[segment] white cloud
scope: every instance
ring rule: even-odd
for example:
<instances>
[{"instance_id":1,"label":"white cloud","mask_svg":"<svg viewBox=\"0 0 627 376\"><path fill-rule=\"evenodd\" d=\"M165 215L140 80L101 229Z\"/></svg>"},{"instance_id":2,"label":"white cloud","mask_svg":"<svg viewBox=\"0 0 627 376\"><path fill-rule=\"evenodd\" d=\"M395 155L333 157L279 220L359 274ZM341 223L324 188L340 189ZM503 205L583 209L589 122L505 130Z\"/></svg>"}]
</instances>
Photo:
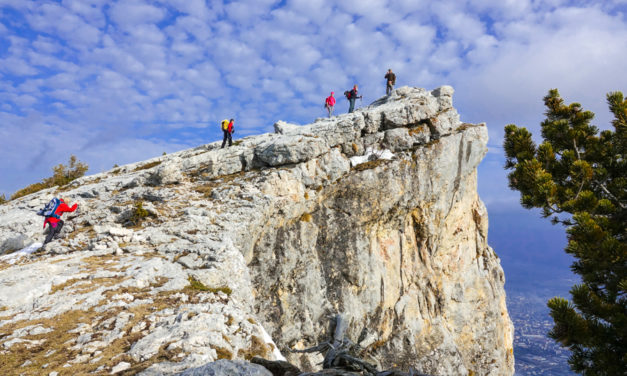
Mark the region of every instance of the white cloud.
<instances>
[{"instance_id":1,"label":"white cloud","mask_svg":"<svg viewBox=\"0 0 627 376\"><path fill-rule=\"evenodd\" d=\"M27 16L30 26L35 30L55 35L63 36L66 42L73 46L81 48L86 48L94 45L100 40L100 32L98 28L85 22L81 18L64 7L53 3L42 3L35 10Z\"/></svg>"},{"instance_id":2,"label":"white cloud","mask_svg":"<svg viewBox=\"0 0 627 376\"><path fill-rule=\"evenodd\" d=\"M471 14L467 13L462 9L460 10L458 5L454 2L443 2L434 3L432 8L442 24L445 26L447 38L453 39L465 47L472 45L474 41L483 36L485 32L485 26L480 19L478 14Z\"/></svg>"},{"instance_id":3,"label":"white cloud","mask_svg":"<svg viewBox=\"0 0 627 376\"><path fill-rule=\"evenodd\" d=\"M27 60L15 57L9 57L5 59L0 59L0 71L1 71L19 76L31 76L35 75L40 72L25 61Z\"/></svg>"},{"instance_id":4,"label":"white cloud","mask_svg":"<svg viewBox=\"0 0 627 376\"><path fill-rule=\"evenodd\" d=\"M52 38L46 37L39 35L32 43L32 45L37 52L41 53L52 54L60 52L62 49L62 47L58 41Z\"/></svg>"},{"instance_id":5,"label":"white cloud","mask_svg":"<svg viewBox=\"0 0 627 376\"><path fill-rule=\"evenodd\" d=\"M614 73L621 71L622 63L627 57L627 41L622 36L627 34L627 26L622 19L604 14L595 8L579 9L566 8L517 22L514 33L507 33L499 43L497 51L493 51L493 59L472 67L454 72L451 76L458 93L456 99L476 121L482 118L493 121L489 124L491 138L496 141L501 139L503 126L508 123L516 123L520 126L528 126L537 136L543 112L542 98L550 88L558 88L567 100L580 102L600 116L599 125L606 126L608 121L605 103L605 93L614 90L627 90L627 78ZM476 96L475 90L482 94Z\"/></svg>"},{"instance_id":6,"label":"white cloud","mask_svg":"<svg viewBox=\"0 0 627 376\"><path fill-rule=\"evenodd\" d=\"M181 16L177 18L175 24L166 28L173 39L186 41L190 35L198 41L197 43L202 43L213 36L213 31L209 23L213 20L198 17L195 15L193 16Z\"/></svg>"},{"instance_id":7,"label":"white cloud","mask_svg":"<svg viewBox=\"0 0 627 376\"><path fill-rule=\"evenodd\" d=\"M109 15L114 22L126 30L133 30L138 24L153 23L161 21L166 16L167 12L165 9L154 6L140 0L121 0L112 5L109 11Z\"/></svg>"},{"instance_id":8,"label":"white cloud","mask_svg":"<svg viewBox=\"0 0 627 376\"><path fill-rule=\"evenodd\" d=\"M247 25L250 23L258 22L259 18L267 17L272 9L280 0L257 0L253 2L229 2L224 6L224 10L230 19L236 23Z\"/></svg>"},{"instance_id":9,"label":"white cloud","mask_svg":"<svg viewBox=\"0 0 627 376\"><path fill-rule=\"evenodd\" d=\"M522 15L527 14L532 12L532 5L530 0L469 0L469 7L481 13L490 13L496 18L503 20L517 19Z\"/></svg>"},{"instance_id":10,"label":"white cloud","mask_svg":"<svg viewBox=\"0 0 627 376\"><path fill-rule=\"evenodd\" d=\"M129 37L134 44L162 44L165 40L165 36L156 25L152 24L141 24L135 26L129 32Z\"/></svg>"},{"instance_id":11,"label":"white cloud","mask_svg":"<svg viewBox=\"0 0 627 376\"><path fill-rule=\"evenodd\" d=\"M62 3L68 10L83 18L91 25L98 28L103 28L107 22L102 10L103 6L107 4L109 0L63 0Z\"/></svg>"},{"instance_id":12,"label":"white cloud","mask_svg":"<svg viewBox=\"0 0 627 376\"><path fill-rule=\"evenodd\" d=\"M168 0L163 2L163 4L169 6L174 7L177 11L194 16L194 17L203 18L210 16L210 10L208 9L204 0Z\"/></svg>"}]
</instances>

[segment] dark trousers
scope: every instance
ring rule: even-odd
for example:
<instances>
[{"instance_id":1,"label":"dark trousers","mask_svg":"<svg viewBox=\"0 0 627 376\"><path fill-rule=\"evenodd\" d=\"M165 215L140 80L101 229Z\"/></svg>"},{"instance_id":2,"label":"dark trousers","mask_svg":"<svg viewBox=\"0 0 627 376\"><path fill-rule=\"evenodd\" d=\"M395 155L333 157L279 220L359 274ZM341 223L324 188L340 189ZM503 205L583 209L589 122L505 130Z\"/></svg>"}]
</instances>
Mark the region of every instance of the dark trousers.
<instances>
[{"instance_id":1,"label":"dark trousers","mask_svg":"<svg viewBox=\"0 0 627 376\"><path fill-rule=\"evenodd\" d=\"M351 98L350 97L349 102L350 103L348 113L352 113L354 110L356 98Z\"/></svg>"},{"instance_id":2,"label":"dark trousers","mask_svg":"<svg viewBox=\"0 0 627 376\"><path fill-rule=\"evenodd\" d=\"M43 244L45 245L46 244L53 240L53 238L58 238L61 232L61 230L64 225L64 222L65 221L61 220L57 223L57 227L53 227L50 223L49 226L49 232Z\"/></svg>"},{"instance_id":3,"label":"dark trousers","mask_svg":"<svg viewBox=\"0 0 627 376\"><path fill-rule=\"evenodd\" d=\"M232 146L232 136L230 132L227 131L229 130L224 130L224 135L223 142L221 147L224 148L226 144L228 138L229 146Z\"/></svg>"}]
</instances>

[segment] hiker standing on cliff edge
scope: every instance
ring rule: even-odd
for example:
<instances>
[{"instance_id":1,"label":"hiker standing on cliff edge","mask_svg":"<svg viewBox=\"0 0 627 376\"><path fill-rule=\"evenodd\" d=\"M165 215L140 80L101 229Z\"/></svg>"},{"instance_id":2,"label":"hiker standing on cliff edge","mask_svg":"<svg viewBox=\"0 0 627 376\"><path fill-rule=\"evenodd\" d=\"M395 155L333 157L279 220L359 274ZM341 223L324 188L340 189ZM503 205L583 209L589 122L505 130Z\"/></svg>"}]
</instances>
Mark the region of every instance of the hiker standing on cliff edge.
<instances>
[{"instance_id":1,"label":"hiker standing on cliff edge","mask_svg":"<svg viewBox=\"0 0 627 376\"><path fill-rule=\"evenodd\" d=\"M345 91L345 95L349 102L350 103L348 113L352 113L354 110L356 98L362 98L356 94L358 94L358 86L356 83L353 88L349 91Z\"/></svg>"},{"instance_id":2,"label":"hiker standing on cliff edge","mask_svg":"<svg viewBox=\"0 0 627 376\"><path fill-rule=\"evenodd\" d=\"M390 95L394 88L396 76L395 75L390 68L388 71L384 78L387 80L386 85L386 95Z\"/></svg>"},{"instance_id":3,"label":"hiker standing on cliff edge","mask_svg":"<svg viewBox=\"0 0 627 376\"><path fill-rule=\"evenodd\" d=\"M325 103L325 108L327 109L329 118L332 117L333 113L334 106L336 102L336 100L334 96L334 92L331 92L329 97L326 98Z\"/></svg>"},{"instance_id":4,"label":"hiker standing on cliff edge","mask_svg":"<svg viewBox=\"0 0 627 376\"><path fill-rule=\"evenodd\" d=\"M221 123L221 128L224 134L223 142L221 148L225 148L226 143L228 139L229 145L229 147L232 146L232 133L234 133L233 127L234 119L230 119L230 121L225 119Z\"/></svg>"}]
</instances>

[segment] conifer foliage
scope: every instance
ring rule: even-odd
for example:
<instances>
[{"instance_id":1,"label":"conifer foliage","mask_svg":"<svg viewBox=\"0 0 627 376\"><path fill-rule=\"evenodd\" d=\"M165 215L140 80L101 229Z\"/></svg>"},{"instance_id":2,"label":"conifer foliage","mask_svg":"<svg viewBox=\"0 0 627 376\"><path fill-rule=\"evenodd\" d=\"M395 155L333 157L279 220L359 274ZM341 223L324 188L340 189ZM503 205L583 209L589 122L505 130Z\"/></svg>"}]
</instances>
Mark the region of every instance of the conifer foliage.
<instances>
[{"instance_id":1,"label":"conifer foliage","mask_svg":"<svg viewBox=\"0 0 627 376\"><path fill-rule=\"evenodd\" d=\"M627 172L627 102L620 91L607 94L607 101L614 118L612 125L614 130L600 131L590 123L594 116L592 112L583 110L579 103L566 105L557 90L553 88L544 98L546 119L541 123L542 143L536 146L529 131L512 124L506 126L504 143L510 188L521 192L521 205L526 208L541 208L544 217L566 226L568 244L565 251L576 258L570 269L581 277L581 282L570 290L572 301L557 297L550 299L548 305L555 324L549 335L572 352L569 363L573 371L587 375L622 375L627 369Z\"/></svg>"}]
</instances>

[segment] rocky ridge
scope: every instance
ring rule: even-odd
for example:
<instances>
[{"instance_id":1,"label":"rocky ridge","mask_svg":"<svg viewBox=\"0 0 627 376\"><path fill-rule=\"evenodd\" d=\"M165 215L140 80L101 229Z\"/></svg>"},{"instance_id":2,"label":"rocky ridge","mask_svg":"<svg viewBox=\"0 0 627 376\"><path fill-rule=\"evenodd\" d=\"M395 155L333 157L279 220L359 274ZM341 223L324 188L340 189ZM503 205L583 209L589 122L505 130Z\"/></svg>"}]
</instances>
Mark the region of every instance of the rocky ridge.
<instances>
[{"instance_id":1,"label":"rocky ridge","mask_svg":"<svg viewBox=\"0 0 627 376\"><path fill-rule=\"evenodd\" d=\"M6 360L0 367L2 374L107 373L156 375L176 373L220 359L282 358L281 353L304 370L312 370L321 356L289 353L289 349L305 349L329 336L328 319L341 312L351 321L347 335L382 367L411 366L423 373L440 375L467 374L496 375L513 374L512 327L505 304L504 276L497 256L487 244L487 213L476 191L476 168L486 152L487 132L485 125L462 123L452 104L453 89L446 86L433 90L404 87L358 111L300 126L281 122L275 123L275 133L243 138L226 150L214 143L84 177L64 187L51 188L0 206L0 269L0 355ZM41 218L34 213L55 195L80 204L77 212L66 215L62 239L51 243L43 254L14 252L42 239Z\"/></svg>"}]
</instances>

